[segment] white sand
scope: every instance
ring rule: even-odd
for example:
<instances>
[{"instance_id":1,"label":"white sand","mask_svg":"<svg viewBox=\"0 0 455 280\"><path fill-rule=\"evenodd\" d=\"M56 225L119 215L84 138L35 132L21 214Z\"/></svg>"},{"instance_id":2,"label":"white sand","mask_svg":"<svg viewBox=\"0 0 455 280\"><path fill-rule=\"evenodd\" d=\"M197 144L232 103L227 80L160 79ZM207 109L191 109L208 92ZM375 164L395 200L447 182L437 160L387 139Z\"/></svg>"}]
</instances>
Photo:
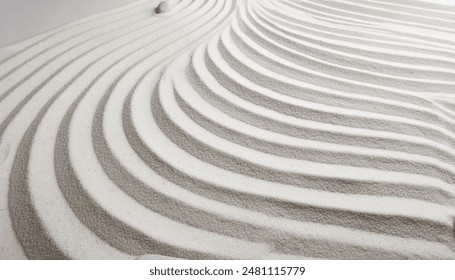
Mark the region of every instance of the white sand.
<instances>
[{"instance_id":1,"label":"white sand","mask_svg":"<svg viewBox=\"0 0 455 280\"><path fill-rule=\"evenodd\" d=\"M134 2L135 0L56 0L0 0L0 47L4 47L41 33L57 28L65 24L88 16L97 13L105 11L125 5Z\"/></svg>"},{"instance_id":2,"label":"white sand","mask_svg":"<svg viewBox=\"0 0 455 280\"><path fill-rule=\"evenodd\" d=\"M0 258L7 259L104 259L162 258L214 258L255 259L302 258L357 259L455 259L455 6L408 0L290 1L273 0L223 1L184 0L171 2L172 10L157 15L154 11L160 1L139 1L118 9L85 18L0 50Z\"/></svg>"}]
</instances>

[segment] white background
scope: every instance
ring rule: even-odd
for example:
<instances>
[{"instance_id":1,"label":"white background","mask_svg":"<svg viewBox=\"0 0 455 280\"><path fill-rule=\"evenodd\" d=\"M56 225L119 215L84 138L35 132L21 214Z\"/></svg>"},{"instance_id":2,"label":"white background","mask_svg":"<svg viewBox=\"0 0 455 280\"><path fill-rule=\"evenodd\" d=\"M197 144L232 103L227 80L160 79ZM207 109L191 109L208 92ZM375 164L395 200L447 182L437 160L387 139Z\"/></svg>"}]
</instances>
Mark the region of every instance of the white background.
<instances>
[{"instance_id":1,"label":"white background","mask_svg":"<svg viewBox=\"0 0 455 280\"><path fill-rule=\"evenodd\" d=\"M0 279L44 279L48 280L59 279L107 279L111 280L120 279L124 280L147 279L269 279L348 279L352 280L397 279L410 279L414 280L423 279L454 279L455 261L317 261L313 260L303 261L190 261L148 260L146 261L4 261L0 262ZM149 270L154 267L165 268L169 267L178 268L204 268L205 266L212 268L230 268L241 271L244 266L276 267L285 266L303 266L307 269L303 276L244 276L240 274L232 276L149 276Z\"/></svg>"},{"instance_id":2,"label":"white background","mask_svg":"<svg viewBox=\"0 0 455 280\"><path fill-rule=\"evenodd\" d=\"M136 0L0 0L0 48L53 29L62 25L99 12L105 11L134 2Z\"/></svg>"}]
</instances>

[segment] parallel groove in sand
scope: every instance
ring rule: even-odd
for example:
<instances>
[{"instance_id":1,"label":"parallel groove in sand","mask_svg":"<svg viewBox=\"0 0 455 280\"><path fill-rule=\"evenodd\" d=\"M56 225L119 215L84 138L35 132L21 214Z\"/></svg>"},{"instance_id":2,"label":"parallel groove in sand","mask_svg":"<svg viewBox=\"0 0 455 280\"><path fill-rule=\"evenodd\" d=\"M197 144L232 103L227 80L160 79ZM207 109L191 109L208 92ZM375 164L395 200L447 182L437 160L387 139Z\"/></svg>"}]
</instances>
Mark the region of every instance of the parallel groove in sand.
<instances>
[{"instance_id":1,"label":"parallel groove in sand","mask_svg":"<svg viewBox=\"0 0 455 280\"><path fill-rule=\"evenodd\" d=\"M181 0L169 14L152 15L153 6L146 0L84 19L18 44L16 52L0 61L0 206L8 209L0 221L7 230L8 250L21 250L27 258L129 258L148 253L184 258L455 258L455 117L453 92L455 88L455 33L451 28L455 9L411 1L401 4L384 1L225 1ZM427 35L416 30L432 30Z\"/></svg>"}]
</instances>

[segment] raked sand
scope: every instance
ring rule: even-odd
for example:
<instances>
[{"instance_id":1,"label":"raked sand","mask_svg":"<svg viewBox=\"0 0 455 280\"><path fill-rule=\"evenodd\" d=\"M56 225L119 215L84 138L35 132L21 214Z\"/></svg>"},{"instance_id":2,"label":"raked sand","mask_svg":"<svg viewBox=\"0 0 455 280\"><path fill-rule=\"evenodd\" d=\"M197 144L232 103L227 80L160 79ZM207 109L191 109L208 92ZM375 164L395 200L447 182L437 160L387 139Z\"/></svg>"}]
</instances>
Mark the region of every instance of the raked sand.
<instances>
[{"instance_id":1,"label":"raked sand","mask_svg":"<svg viewBox=\"0 0 455 280\"><path fill-rule=\"evenodd\" d=\"M0 259L133 259L143 254L192 259L277 259L286 258L361 259L455 259L455 6L418 1L368 0L321 1L273 0L216 1L176 0L171 11L155 14L156 1L143 1L89 17L0 50Z\"/></svg>"}]
</instances>

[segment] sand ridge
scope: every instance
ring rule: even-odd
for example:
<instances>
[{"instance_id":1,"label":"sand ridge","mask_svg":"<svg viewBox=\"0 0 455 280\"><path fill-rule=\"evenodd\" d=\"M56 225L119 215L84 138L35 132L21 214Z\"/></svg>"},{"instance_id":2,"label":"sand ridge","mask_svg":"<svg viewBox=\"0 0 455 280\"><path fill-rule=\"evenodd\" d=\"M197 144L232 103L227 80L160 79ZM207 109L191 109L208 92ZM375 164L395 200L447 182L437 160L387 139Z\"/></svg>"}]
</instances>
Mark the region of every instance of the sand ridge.
<instances>
[{"instance_id":1,"label":"sand ridge","mask_svg":"<svg viewBox=\"0 0 455 280\"><path fill-rule=\"evenodd\" d=\"M251 0L227 1L174 0L171 11L155 15L156 2L142 1L88 18L14 45L0 62L0 156L1 258L60 259L132 259L144 254L193 259L327 258L332 259L455 259L455 44L455 7L414 1L315 1Z\"/></svg>"}]
</instances>

